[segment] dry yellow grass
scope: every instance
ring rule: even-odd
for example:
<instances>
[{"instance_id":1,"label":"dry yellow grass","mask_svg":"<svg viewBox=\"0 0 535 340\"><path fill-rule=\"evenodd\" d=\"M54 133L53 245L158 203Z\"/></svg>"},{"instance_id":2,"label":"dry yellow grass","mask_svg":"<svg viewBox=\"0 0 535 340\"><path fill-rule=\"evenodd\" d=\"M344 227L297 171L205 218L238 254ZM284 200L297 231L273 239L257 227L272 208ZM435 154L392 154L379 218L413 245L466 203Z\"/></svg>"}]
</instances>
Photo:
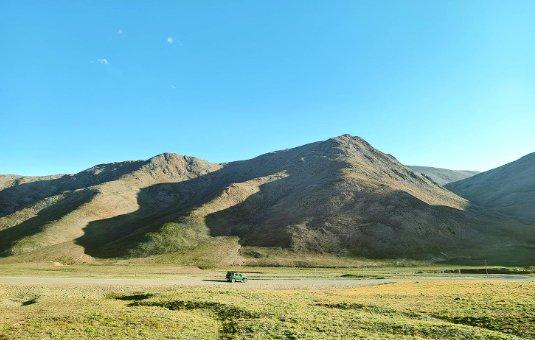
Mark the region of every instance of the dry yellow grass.
<instances>
[{"instance_id":1,"label":"dry yellow grass","mask_svg":"<svg viewBox=\"0 0 535 340\"><path fill-rule=\"evenodd\" d=\"M253 289L243 285L230 285L223 287L137 288L0 286L0 338L11 339L50 338L206 338L360 338L477 338L484 339L533 338L535 334L535 282L527 280L521 281L485 280L429 281L424 278L404 282L348 289L291 289L279 290Z\"/></svg>"}]
</instances>

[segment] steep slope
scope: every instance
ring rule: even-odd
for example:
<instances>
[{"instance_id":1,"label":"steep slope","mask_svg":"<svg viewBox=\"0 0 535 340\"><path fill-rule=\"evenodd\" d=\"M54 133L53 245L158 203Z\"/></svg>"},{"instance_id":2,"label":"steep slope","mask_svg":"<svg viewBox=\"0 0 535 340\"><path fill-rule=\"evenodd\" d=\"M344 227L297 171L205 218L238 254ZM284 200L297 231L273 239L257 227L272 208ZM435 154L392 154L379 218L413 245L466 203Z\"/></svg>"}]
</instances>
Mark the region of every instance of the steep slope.
<instances>
[{"instance_id":1,"label":"steep slope","mask_svg":"<svg viewBox=\"0 0 535 340\"><path fill-rule=\"evenodd\" d=\"M460 181L448 184L447 188L461 196L466 198L478 205L525 220L535 220L535 152L527 155L515 161L499 167Z\"/></svg>"},{"instance_id":2,"label":"steep slope","mask_svg":"<svg viewBox=\"0 0 535 340\"><path fill-rule=\"evenodd\" d=\"M21 188L16 185L0 191L0 203L3 208L0 220L0 252L5 256L15 255L26 260L35 259L67 257L74 261L90 261L96 258L114 258L158 256L176 261L195 253L199 262L211 258L218 263L239 263L240 246L281 247L295 251L378 257L437 259L487 260L497 262L525 263L534 257L535 229L500 215L489 214L431 180L408 169L391 156L381 153L359 137L343 136L294 148L270 153L248 160L218 165L183 156L164 154L145 161L127 162L102 165L58 181L52 186L43 183Z\"/></svg>"},{"instance_id":3,"label":"steep slope","mask_svg":"<svg viewBox=\"0 0 535 340\"><path fill-rule=\"evenodd\" d=\"M535 235L524 225L496 216L488 215L432 181L409 170L392 157L380 152L358 137L345 135L325 141L263 155L250 160L228 163L218 170L190 181L150 187L141 191L138 200L140 208L135 213L89 224L80 240L90 255L98 257L146 256L195 248L216 236L238 236L242 246L283 247L295 250L380 257L451 258L457 257L498 259L517 254L513 261L525 259L526 253L533 254L531 246ZM136 230L130 236L120 231L113 237L98 237L99 230L112 224L115 230Z\"/></svg>"},{"instance_id":4,"label":"steep slope","mask_svg":"<svg viewBox=\"0 0 535 340\"><path fill-rule=\"evenodd\" d=\"M141 160L134 162L125 162L97 165L74 175L53 176L41 178L23 177L14 180L12 184L0 192L0 216L4 216L31 205L41 200L67 191L71 191L88 187L116 179L128 173L139 169L143 163Z\"/></svg>"},{"instance_id":5,"label":"steep slope","mask_svg":"<svg viewBox=\"0 0 535 340\"><path fill-rule=\"evenodd\" d=\"M423 166L407 166L408 168L417 173L424 175L428 177L437 183L444 186L449 183L461 180L475 175L480 173L476 171L460 170L452 170L448 169L431 167Z\"/></svg>"},{"instance_id":6,"label":"steep slope","mask_svg":"<svg viewBox=\"0 0 535 340\"><path fill-rule=\"evenodd\" d=\"M38 251L43 252L57 258L67 257L79 261L92 260L85 253L83 248L75 244L75 240L83 235L83 228L90 222L130 213L138 209L137 198L140 189L159 183L177 182L191 179L219 168L219 166L195 158L171 154L162 154L145 161L126 162L98 165L74 175L67 175L54 179L24 183L6 188L0 192L0 255L16 255Z\"/></svg>"},{"instance_id":7,"label":"steep slope","mask_svg":"<svg viewBox=\"0 0 535 340\"><path fill-rule=\"evenodd\" d=\"M32 182L50 180L56 179L64 175L37 176L30 176L8 175L0 175L0 190L10 187Z\"/></svg>"}]
</instances>

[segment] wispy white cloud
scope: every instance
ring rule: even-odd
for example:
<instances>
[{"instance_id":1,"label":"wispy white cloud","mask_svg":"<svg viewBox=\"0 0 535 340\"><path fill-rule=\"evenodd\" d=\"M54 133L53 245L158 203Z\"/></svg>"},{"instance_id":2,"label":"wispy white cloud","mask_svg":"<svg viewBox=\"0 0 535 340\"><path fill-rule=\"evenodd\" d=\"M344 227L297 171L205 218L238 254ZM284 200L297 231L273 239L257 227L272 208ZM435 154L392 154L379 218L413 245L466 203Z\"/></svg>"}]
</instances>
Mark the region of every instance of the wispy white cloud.
<instances>
[{"instance_id":1,"label":"wispy white cloud","mask_svg":"<svg viewBox=\"0 0 535 340\"><path fill-rule=\"evenodd\" d=\"M109 63L109 61L105 58L101 58L97 59L97 62L103 65L108 65Z\"/></svg>"},{"instance_id":2,"label":"wispy white cloud","mask_svg":"<svg viewBox=\"0 0 535 340\"><path fill-rule=\"evenodd\" d=\"M174 40L174 38L172 36L168 36L166 40L168 44L173 44Z\"/></svg>"}]
</instances>

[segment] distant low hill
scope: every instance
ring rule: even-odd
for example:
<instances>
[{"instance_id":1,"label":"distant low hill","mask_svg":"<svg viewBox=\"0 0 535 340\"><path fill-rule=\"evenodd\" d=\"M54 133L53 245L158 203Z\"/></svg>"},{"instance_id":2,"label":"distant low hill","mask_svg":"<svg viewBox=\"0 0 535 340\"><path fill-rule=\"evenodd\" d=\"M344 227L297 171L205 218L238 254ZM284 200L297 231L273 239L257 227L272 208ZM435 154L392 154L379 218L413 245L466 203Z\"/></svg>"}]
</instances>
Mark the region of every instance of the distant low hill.
<instances>
[{"instance_id":1,"label":"distant low hill","mask_svg":"<svg viewBox=\"0 0 535 340\"><path fill-rule=\"evenodd\" d=\"M452 170L448 169L431 167L423 166L409 166L407 167L416 172L424 175L430 178L438 184L443 185L453 182L461 180L475 175L479 173L478 171L460 170Z\"/></svg>"},{"instance_id":2,"label":"distant low hill","mask_svg":"<svg viewBox=\"0 0 535 340\"><path fill-rule=\"evenodd\" d=\"M525 220L531 220L535 221L535 152L527 155L515 161L499 167L460 181L448 184L446 187L459 195L468 199L475 204L506 214Z\"/></svg>"},{"instance_id":3,"label":"distant low hill","mask_svg":"<svg viewBox=\"0 0 535 340\"><path fill-rule=\"evenodd\" d=\"M401 164L393 157L379 151L359 137L345 135L285 150L265 154L249 160L215 164L192 157L166 153L147 160L102 164L76 174L38 180L17 180L0 190L0 256L17 261L37 261L48 260L88 262L101 258L143 258L199 265L214 261L226 264L239 264L243 256L262 256L264 249L283 249L287 253L308 253L379 258L406 258L432 260L481 261L508 263L526 263L533 259L535 239L534 227L482 209Z\"/></svg>"},{"instance_id":4,"label":"distant low hill","mask_svg":"<svg viewBox=\"0 0 535 340\"><path fill-rule=\"evenodd\" d=\"M0 190L10 187L26 183L38 181L43 181L55 179L60 177L64 175L37 176L30 176L8 175L0 175Z\"/></svg>"}]
</instances>

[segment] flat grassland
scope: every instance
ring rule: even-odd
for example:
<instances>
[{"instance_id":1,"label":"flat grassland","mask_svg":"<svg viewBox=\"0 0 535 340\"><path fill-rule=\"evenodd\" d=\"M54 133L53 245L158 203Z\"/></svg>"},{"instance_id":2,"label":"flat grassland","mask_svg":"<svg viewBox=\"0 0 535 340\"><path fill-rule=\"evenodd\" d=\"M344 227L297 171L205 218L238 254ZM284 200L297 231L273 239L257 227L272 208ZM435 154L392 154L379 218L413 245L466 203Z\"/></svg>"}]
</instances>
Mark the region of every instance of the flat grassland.
<instances>
[{"instance_id":1,"label":"flat grassland","mask_svg":"<svg viewBox=\"0 0 535 340\"><path fill-rule=\"evenodd\" d=\"M50 264L12 265L0 265L0 339L69 338L175 338L191 339L206 338L359 338L535 338L535 282L532 274L490 275L443 273L448 269L459 270L454 267L386 267L364 268L241 268L250 278L249 282L233 284L222 282L225 270L201 270L197 268L166 266L93 266L89 265L55 266Z\"/></svg>"}]
</instances>

